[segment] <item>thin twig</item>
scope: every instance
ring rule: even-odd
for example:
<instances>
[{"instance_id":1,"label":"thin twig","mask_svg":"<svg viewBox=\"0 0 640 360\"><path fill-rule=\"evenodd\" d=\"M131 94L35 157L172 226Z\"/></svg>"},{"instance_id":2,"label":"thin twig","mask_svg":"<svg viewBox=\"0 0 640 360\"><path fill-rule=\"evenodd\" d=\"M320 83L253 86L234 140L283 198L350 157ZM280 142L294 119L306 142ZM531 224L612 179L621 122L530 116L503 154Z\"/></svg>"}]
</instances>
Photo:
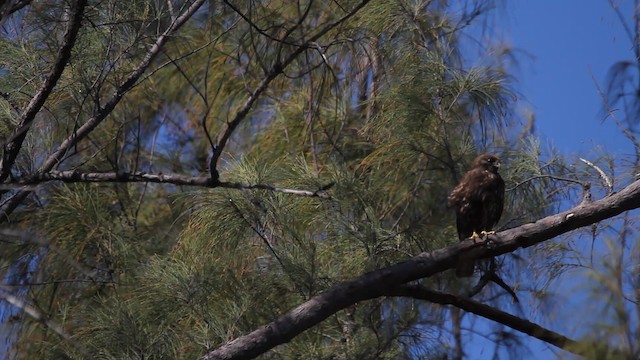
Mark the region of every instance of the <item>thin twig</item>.
<instances>
[{"instance_id":1,"label":"thin twig","mask_svg":"<svg viewBox=\"0 0 640 360\"><path fill-rule=\"evenodd\" d=\"M588 66L589 73L601 99L604 107L606 111L609 116L613 120L615 124L618 128L633 145L636 152L636 160L638 157L638 151L640 148L640 143L636 137L629 129L625 127L617 117L608 100L605 94L593 72L590 66ZM635 48L638 49L638 47Z\"/></svg>"},{"instance_id":2,"label":"thin twig","mask_svg":"<svg viewBox=\"0 0 640 360\"><path fill-rule=\"evenodd\" d=\"M560 181L568 182L580 185L584 188L589 188L590 184L587 182L571 178L562 177L548 174L542 174L540 175L536 175L528 178L516 184L512 187L507 189L507 191L512 191L525 184L534 180L540 179L547 178Z\"/></svg>"}]
</instances>

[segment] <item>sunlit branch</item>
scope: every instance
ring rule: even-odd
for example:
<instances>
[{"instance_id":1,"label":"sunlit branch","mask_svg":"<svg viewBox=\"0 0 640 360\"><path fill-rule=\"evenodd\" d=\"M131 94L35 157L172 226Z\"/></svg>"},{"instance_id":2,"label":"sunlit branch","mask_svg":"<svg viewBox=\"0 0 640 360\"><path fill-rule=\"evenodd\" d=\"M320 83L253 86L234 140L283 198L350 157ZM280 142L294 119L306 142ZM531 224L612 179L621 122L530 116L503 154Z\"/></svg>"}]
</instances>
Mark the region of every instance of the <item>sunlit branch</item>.
<instances>
[{"instance_id":1,"label":"sunlit branch","mask_svg":"<svg viewBox=\"0 0 640 360\"><path fill-rule=\"evenodd\" d=\"M609 194L613 193L613 184L609 176L599 167L593 163L585 159L581 158L578 159L587 165L587 166L591 167L596 170L600 177L604 186L607 188L607 194Z\"/></svg>"}]
</instances>

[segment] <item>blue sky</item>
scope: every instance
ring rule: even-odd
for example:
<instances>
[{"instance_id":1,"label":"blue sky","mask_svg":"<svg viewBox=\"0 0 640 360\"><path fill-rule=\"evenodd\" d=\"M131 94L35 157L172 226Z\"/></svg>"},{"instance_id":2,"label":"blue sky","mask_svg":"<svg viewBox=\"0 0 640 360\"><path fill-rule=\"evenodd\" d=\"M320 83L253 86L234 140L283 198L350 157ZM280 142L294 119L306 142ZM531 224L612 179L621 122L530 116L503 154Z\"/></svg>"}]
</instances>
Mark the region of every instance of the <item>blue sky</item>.
<instances>
[{"instance_id":1,"label":"blue sky","mask_svg":"<svg viewBox=\"0 0 640 360\"><path fill-rule=\"evenodd\" d=\"M602 104L594 79L605 89L607 72L614 63L621 60L633 59L632 48L620 22L607 0L538 0L534 1L517 0L505 2L504 8L498 11L504 39L514 47L526 54L520 57L521 62L519 72L515 77L520 81L516 86L524 98L520 102L521 108L528 108L535 113L538 135L555 145L562 153L585 153L599 145L612 153L629 152L632 148L611 119L605 121L601 112ZM629 0L616 0L630 19L633 3Z\"/></svg>"},{"instance_id":2,"label":"blue sky","mask_svg":"<svg viewBox=\"0 0 640 360\"><path fill-rule=\"evenodd\" d=\"M519 93L517 111L521 115L528 111L535 113L536 134L545 143L551 144L564 155L590 158L597 157L598 147L617 158L631 154L632 146L610 118L605 120L602 112L603 104L596 83L605 90L607 73L612 65L621 60L635 60L630 41L608 0L512 0L503 2L494 14L497 28L491 31L515 50L519 65L514 76L517 81L513 88ZM530 345L533 354L522 354L522 359L545 359L572 358L569 354L531 338ZM468 334L473 345L467 349L467 359L491 359L495 344L481 337ZM572 337L580 330L566 326L562 329L552 326L535 315L537 310L530 309L530 319ZM633 5L632 0L615 0L621 7L627 19L631 20ZM487 328L493 325L489 322L478 320L477 325ZM571 323L580 315L565 320L565 325ZM587 300L582 298L572 300L578 304ZM517 314L516 307L506 310ZM581 311L571 311L575 314Z\"/></svg>"}]
</instances>

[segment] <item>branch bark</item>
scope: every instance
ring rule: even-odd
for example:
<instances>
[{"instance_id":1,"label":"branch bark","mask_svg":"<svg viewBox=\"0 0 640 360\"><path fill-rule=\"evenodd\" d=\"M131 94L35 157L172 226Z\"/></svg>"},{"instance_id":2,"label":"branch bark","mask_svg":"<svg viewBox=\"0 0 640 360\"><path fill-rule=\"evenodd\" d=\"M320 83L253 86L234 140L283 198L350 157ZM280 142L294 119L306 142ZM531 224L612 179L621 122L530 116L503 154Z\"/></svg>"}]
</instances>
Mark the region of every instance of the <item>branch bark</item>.
<instances>
[{"instance_id":1,"label":"branch bark","mask_svg":"<svg viewBox=\"0 0 640 360\"><path fill-rule=\"evenodd\" d=\"M235 182L222 182L216 181L207 176L191 176L179 174L157 174L141 172L106 172L84 173L71 170L72 171L52 171L16 179L10 183L0 185L0 190L29 187L31 185L35 185L51 181L62 181L68 183L91 182L113 182L132 183L136 182L149 183L164 183L182 186L195 186L211 188L215 188L219 187L224 188L244 190L265 190L306 197L331 198L327 192L333 183L323 186L314 191L284 188L262 183L252 184L246 184Z\"/></svg>"},{"instance_id":2,"label":"branch bark","mask_svg":"<svg viewBox=\"0 0 640 360\"><path fill-rule=\"evenodd\" d=\"M235 339L205 354L201 359L249 359L257 356L278 345L286 343L304 331L319 323L338 311L361 301L383 296L389 293L397 286L442 272L455 266L459 257L463 255L467 258L487 258L502 255L523 248L529 247L571 231L640 207L640 181L636 181L617 193L594 202L581 204L574 208L530 223L489 236L487 241L474 243L471 239L448 247L421 254L397 264L367 273L347 281L341 282L297 307L270 323L250 333Z\"/></svg>"}]
</instances>

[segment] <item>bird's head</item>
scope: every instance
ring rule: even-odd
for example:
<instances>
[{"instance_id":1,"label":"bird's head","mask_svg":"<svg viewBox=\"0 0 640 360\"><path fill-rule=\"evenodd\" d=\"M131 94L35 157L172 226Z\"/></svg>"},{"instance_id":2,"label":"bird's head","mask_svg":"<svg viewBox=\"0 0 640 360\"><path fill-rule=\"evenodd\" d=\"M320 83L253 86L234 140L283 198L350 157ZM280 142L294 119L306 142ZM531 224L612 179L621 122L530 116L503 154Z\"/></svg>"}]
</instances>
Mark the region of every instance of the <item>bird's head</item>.
<instances>
[{"instance_id":1,"label":"bird's head","mask_svg":"<svg viewBox=\"0 0 640 360\"><path fill-rule=\"evenodd\" d=\"M494 155L488 154L484 154L477 157L474 161L474 167L480 167L484 169L492 172L497 173L499 168L501 164L499 158Z\"/></svg>"}]
</instances>

